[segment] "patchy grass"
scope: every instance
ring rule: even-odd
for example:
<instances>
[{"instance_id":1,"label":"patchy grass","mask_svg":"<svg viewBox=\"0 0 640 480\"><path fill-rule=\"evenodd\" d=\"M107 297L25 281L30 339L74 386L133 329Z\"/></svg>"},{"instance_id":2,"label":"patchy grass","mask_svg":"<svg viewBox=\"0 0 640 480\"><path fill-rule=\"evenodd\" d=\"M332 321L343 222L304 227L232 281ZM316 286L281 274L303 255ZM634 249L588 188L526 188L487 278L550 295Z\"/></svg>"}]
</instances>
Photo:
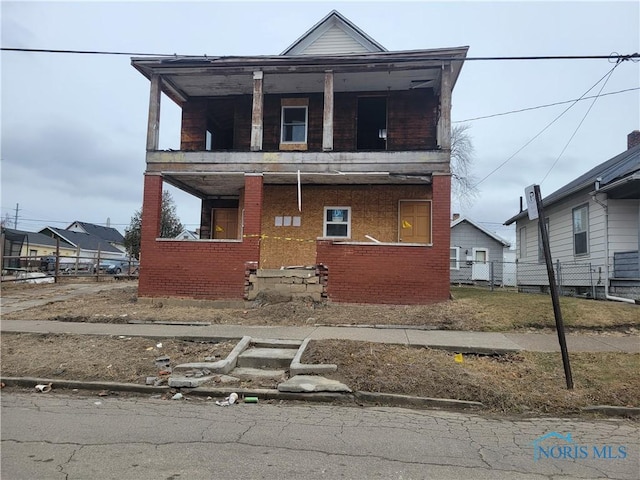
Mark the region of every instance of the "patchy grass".
<instances>
[{"instance_id":1,"label":"patchy grass","mask_svg":"<svg viewBox=\"0 0 640 480\"><path fill-rule=\"evenodd\" d=\"M499 356L464 355L462 364L454 362L454 353L437 350L342 340L311 341L303 357L304 363L334 363L338 365L337 373L326 375L346 384L355 390L479 401L492 410L501 413L569 414L579 412L582 407L599 404L622 406L639 406L640 392L640 354L608 353L577 353L570 356L575 389L571 391L566 389L563 367L560 354L535 353L529 352Z\"/></svg>"},{"instance_id":2,"label":"patchy grass","mask_svg":"<svg viewBox=\"0 0 640 480\"><path fill-rule=\"evenodd\" d=\"M555 328L555 320L550 296L541 294L519 293L513 290L496 289L492 292L485 288L463 287L451 287L453 302L464 306L469 315L465 330L504 331L525 328ZM610 329L637 329L640 325L640 307L631 304L566 297L560 297L560 305L564 323L568 329L585 329L589 330Z\"/></svg>"}]
</instances>

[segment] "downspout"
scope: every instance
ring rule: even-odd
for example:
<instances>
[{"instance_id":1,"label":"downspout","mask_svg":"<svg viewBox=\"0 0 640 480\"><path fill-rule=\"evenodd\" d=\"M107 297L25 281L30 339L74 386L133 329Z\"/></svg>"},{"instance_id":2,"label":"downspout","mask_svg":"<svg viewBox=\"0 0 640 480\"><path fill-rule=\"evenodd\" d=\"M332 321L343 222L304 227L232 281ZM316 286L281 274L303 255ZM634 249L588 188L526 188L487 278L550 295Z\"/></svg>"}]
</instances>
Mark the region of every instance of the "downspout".
<instances>
[{"instance_id":1,"label":"downspout","mask_svg":"<svg viewBox=\"0 0 640 480\"><path fill-rule=\"evenodd\" d=\"M599 200L597 197L598 192L600 188L600 178L598 178L595 183L595 190L592 196L593 201L601 206L604 211L604 225L605 271L605 282L604 286L605 292L605 298L608 300L636 304L637 300L626 298L609 295L609 285L610 281L609 268L609 245L608 232L609 234L608 225L608 205Z\"/></svg>"}]
</instances>

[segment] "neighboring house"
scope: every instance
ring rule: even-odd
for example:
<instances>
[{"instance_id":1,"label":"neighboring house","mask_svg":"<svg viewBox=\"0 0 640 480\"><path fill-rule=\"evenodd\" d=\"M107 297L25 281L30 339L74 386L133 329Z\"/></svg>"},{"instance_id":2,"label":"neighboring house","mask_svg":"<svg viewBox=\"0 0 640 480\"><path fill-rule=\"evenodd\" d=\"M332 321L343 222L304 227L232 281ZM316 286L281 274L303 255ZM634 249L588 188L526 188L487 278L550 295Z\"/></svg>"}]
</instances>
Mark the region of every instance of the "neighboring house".
<instances>
[{"instance_id":1,"label":"neighboring house","mask_svg":"<svg viewBox=\"0 0 640 480\"><path fill-rule=\"evenodd\" d=\"M468 218L455 215L451 225L450 265L451 273L451 283L461 283L492 282L498 285L503 285L503 274L504 252L509 249L510 243L496 234L490 231Z\"/></svg>"},{"instance_id":2,"label":"neighboring house","mask_svg":"<svg viewBox=\"0 0 640 480\"><path fill-rule=\"evenodd\" d=\"M640 199L640 131L636 130L627 136L629 149L597 166L543 199L543 205L547 219L552 261L561 263L561 273L558 282L564 289L576 294L595 295L599 298L613 296L640 299ZM548 284L537 219L531 222L525 210L506 221L506 225L516 224L518 262L518 285L523 290L545 289ZM541 266L537 271L523 266L537 263Z\"/></svg>"},{"instance_id":3,"label":"neighboring house","mask_svg":"<svg viewBox=\"0 0 640 480\"><path fill-rule=\"evenodd\" d=\"M31 267L39 267L40 263L40 257L55 255L58 247L55 239L42 233L30 232L6 228L2 228L2 232L4 240L2 254L3 260L2 264L3 268L23 268L28 265ZM59 246L60 256L72 256L77 252L74 246L64 241L60 241ZM3 257L33 257L28 259L8 258Z\"/></svg>"},{"instance_id":4,"label":"neighboring house","mask_svg":"<svg viewBox=\"0 0 640 480\"><path fill-rule=\"evenodd\" d=\"M210 299L251 298L252 278L294 265L311 268L304 281L334 302L427 303L449 299L450 138L451 95L469 47L390 52L334 10L279 55L246 57L228 56L133 58L131 64L151 82L141 241L141 271L138 294L142 297L184 297ZM201 199L200 240L159 239L162 189L165 182ZM181 151L159 151L158 135L162 92L182 109ZM290 278L296 291L308 286Z\"/></svg>"},{"instance_id":5,"label":"neighboring house","mask_svg":"<svg viewBox=\"0 0 640 480\"><path fill-rule=\"evenodd\" d=\"M85 222L75 221L65 229L70 231L91 234L105 241L125 254L126 250L124 244L124 237L117 229L107 226L103 226Z\"/></svg>"},{"instance_id":6,"label":"neighboring house","mask_svg":"<svg viewBox=\"0 0 640 480\"><path fill-rule=\"evenodd\" d=\"M113 246L110 242L90 233L80 232L52 227L46 227L39 232L53 238L58 238L70 245L74 248L73 256L78 256L81 263L92 263L99 258L102 259L122 259L126 258L125 254L119 249Z\"/></svg>"},{"instance_id":7,"label":"neighboring house","mask_svg":"<svg viewBox=\"0 0 640 480\"><path fill-rule=\"evenodd\" d=\"M190 240L198 240L199 236L197 231L192 231L187 229L183 229L175 238L174 236L175 239Z\"/></svg>"}]
</instances>

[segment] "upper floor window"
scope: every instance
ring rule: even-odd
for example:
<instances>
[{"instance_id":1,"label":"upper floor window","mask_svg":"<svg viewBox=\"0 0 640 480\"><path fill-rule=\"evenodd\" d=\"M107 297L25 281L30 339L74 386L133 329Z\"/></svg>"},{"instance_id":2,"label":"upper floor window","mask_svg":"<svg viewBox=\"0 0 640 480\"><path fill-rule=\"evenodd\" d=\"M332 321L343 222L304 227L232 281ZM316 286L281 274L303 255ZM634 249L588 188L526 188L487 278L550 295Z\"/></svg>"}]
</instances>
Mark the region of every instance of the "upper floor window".
<instances>
[{"instance_id":1,"label":"upper floor window","mask_svg":"<svg viewBox=\"0 0 640 480\"><path fill-rule=\"evenodd\" d=\"M282 113L281 138L281 143L288 143L307 144L308 113L308 106L282 106Z\"/></svg>"},{"instance_id":2,"label":"upper floor window","mask_svg":"<svg viewBox=\"0 0 640 480\"><path fill-rule=\"evenodd\" d=\"M324 220L323 237L337 237L350 238L351 234L351 207L324 207Z\"/></svg>"},{"instance_id":3,"label":"upper floor window","mask_svg":"<svg viewBox=\"0 0 640 480\"><path fill-rule=\"evenodd\" d=\"M572 212L573 222L573 235L574 255L584 255L588 254L588 241L589 219L588 203L579 207L574 208Z\"/></svg>"}]
</instances>

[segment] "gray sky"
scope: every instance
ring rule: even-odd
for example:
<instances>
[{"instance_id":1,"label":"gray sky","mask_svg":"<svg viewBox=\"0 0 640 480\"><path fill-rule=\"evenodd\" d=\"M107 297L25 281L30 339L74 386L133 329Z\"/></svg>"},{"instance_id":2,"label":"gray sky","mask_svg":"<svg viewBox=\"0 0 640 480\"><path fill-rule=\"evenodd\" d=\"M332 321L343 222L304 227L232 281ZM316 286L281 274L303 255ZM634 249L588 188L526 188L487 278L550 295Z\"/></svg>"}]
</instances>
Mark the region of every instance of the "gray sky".
<instances>
[{"instance_id":1,"label":"gray sky","mask_svg":"<svg viewBox=\"0 0 640 480\"><path fill-rule=\"evenodd\" d=\"M426 49L469 45L468 57L629 54L640 51L640 2L254 2L2 2L2 47L113 51L165 54L253 55L278 54L334 8L389 50ZM128 56L80 55L2 52L1 215L12 218L19 203L18 229L36 231L46 226L65 227L75 220L104 224L109 217L112 225L123 232L135 210L141 207L149 93L149 82L131 67ZM479 185L479 197L468 205L454 204L454 209L513 242L513 231L500 225L518 211L518 201L527 185L541 182L556 160L556 164L540 187L544 197L587 170L625 150L627 133L640 128L640 94L636 90L600 98L579 102L534 141ZM597 95L605 80L596 85L615 65L606 60L466 62L453 92L453 121L579 98L595 85L588 95ZM568 107L569 104L469 122L475 151L473 174L479 181L514 154ZM163 97L160 139L161 148L179 149L180 108ZM640 87L640 63L625 61L609 76L602 93ZM199 223L199 201L172 188L181 221L194 230ZM563 155L559 155L591 106L588 114Z\"/></svg>"}]
</instances>

